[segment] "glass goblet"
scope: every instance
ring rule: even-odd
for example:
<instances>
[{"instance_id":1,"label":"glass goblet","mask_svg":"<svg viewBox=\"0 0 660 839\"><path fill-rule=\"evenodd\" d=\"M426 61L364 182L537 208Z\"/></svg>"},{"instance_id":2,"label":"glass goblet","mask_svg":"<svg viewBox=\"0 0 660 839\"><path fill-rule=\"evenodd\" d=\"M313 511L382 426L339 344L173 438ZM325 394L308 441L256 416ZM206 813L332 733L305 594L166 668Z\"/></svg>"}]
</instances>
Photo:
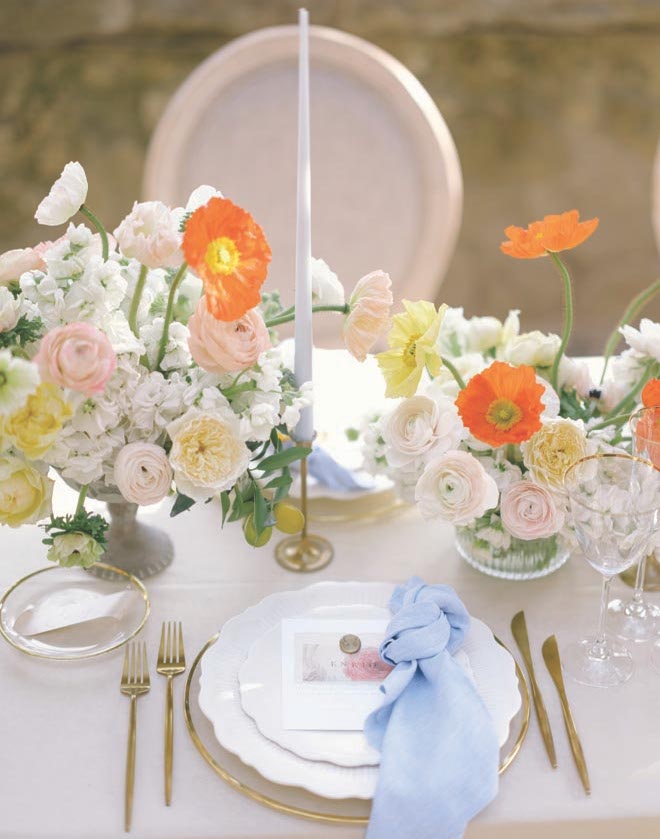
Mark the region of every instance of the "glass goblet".
<instances>
[{"instance_id":1,"label":"glass goblet","mask_svg":"<svg viewBox=\"0 0 660 839\"><path fill-rule=\"evenodd\" d=\"M645 553L653 536L657 515L660 472L648 461L625 454L607 453L586 457L573 464L565 473L564 486L570 503L571 517L577 540L587 561L603 578L599 624L597 634L569 645L562 655L564 670L578 682L591 686L608 687L623 683L631 677L634 668L631 654L627 648L606 636L606 620L610 585L613 577L634 565Z\"/></svg>"},{"instance_id":2,"label":"glass goblet","mask_svg":"<svg viewBox=\"0 0 660 839\"><path fill-rule=\"evenodd\" d=\"M636 642L644 642L655 639L660 629L660 608L644 598L644 589L647 561L646 553L639 559L633 595L629 599L617 598L608 604L609 619L608 624L613 633L623 639ZM642 408L633 415L630 420L633 454L651 462L656 468L660 468L660 407Z\"/></svg>"}]
</instances>

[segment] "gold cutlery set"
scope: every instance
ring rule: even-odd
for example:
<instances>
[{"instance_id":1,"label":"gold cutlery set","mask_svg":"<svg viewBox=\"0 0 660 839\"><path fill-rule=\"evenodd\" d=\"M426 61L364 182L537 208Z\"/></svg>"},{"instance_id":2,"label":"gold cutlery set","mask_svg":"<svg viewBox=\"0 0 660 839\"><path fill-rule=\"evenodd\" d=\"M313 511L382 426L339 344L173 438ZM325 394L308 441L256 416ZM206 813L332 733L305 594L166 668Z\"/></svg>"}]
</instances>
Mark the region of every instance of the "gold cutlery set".
<instances>
[{"instance_id":1,"label":"gold cutlery set","mask_svg":"<svg viewBox=\"0 0 660 839\"><path fill-rule=\"evenodd\" d=\"M150 690L150 682L146 646L145 642L134 642L126 645L120 690L131 699L126 765L125 792L125 818L124 827L126 832L130 831L132 815L135 771L137 717L137 698ZM163 622L157 660L157 673L167 677L164 738L164 785L166 806L171 804L172 790L173 746L173 678L186 670L181 622Z\"/></svg>"},{"instance_id":2,"label":"gold cutlery set","mask_svg":"<svg viewBox=\"0 0 660 839\"><path fill-rule=\"evenodd\" d=\"M557 690L570 746L576 766L586 794L590 795L591 789L586 762L568 701L563 680L559 652L555 635L551 635L542 644L542 654L544 661ZM556 769L557 763L554 742L546 707L537 682L531 653L524 611L520 611L511 620L511 631L522 656L530 681L532 696L544 744L552 767Z\"/></svg>"}]
</instances>

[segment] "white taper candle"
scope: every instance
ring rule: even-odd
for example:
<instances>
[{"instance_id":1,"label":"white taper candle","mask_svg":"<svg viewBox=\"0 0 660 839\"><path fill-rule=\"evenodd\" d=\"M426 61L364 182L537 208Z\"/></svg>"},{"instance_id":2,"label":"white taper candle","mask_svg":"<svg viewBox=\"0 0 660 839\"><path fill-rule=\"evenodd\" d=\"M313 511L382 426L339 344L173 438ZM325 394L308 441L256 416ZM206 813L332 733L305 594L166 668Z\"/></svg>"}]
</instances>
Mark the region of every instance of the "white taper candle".
<instances>
[{"instance_id":1,"label":"white taper candle","mask_svg":"<svg viewBox=\"0 0 660 839\"><path fill-rule=\"evenodd\" d=\"M299 9L298 129L296 254L295 293L295 348L294 369L297 385L312 381L312 361L313 343L312 320L311 243L311 185L310 152L309 87L309 15L306 9ZM311 442L314 432L312 407L303 410L295 432L296 439L300 442Z\"/></svg>"}]
</instances>

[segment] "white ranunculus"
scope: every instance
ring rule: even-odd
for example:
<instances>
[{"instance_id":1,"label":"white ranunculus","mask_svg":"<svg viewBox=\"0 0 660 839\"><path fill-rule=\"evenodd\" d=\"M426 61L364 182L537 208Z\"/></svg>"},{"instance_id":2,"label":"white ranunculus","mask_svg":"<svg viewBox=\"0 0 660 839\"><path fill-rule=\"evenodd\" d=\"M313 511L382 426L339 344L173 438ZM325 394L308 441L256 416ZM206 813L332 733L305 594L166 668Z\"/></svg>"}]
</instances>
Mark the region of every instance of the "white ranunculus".
<instances>
[{"instance_id":1,"label":"white ranunculus","mask_svg":"<svg viewBox=\"0 0 660 839\"><path fill-rule=\"evenodd\" d=\"M534 331L521 334L513 338L503 347L501 355L502 359L514 365L527 365L537 367L550 367L553 363L561 342L560 336L553 334L546 334L534 329Z\"/></svg>"},{"instance_id":2,"label":"white ranunculus","mask_svg":"<svg viewBox=\"0 0 660 839\"><path fill-rule=\"evenodd\" d=\"M77 213L86 200L88 189L88 184L85 171L79 162L69 162L64 168L58 180L54 183L48 195L42 200L37 209L35 217L39 223L52 226L63 224Z\"/></svg>"},{"instance_id":3,"label":"white ranunculus","mask_svg":"<svg viewBox=\"0 0 660 839\"><path fill-rule=\"evenodd\" d=\"M501 342L503 325L497 318L488 316L486 317L473 317L468 320L466 334L468 351L479 352L485 352L498 346Z\"/></svg>"},{"instance_id":4,"label":"white ranunculus","mask_svg":"<svg viewBox=\"0 0 660 839\"><path fill-rule=\"evenodd\" d=\"M6 287L0 286L0 333L9 331L15 327L20 315L21 303L20 299L13 296Z\"/></svg>"},{"instance_id":5,"label":"white ranunculus","mask_svg":"<svg viewBox=\"0 0 660 839\"><path fill-rule=\"evenodd\" d=\"M589 368L586 362L577 360L573 358L563 355L560 361L558 372L558 386L562 389L568 391L575 390L581 398L586 399L595 387Z\"/></svg>"},{"instance_id":6,"label":"white ranunculus","mask_svg":"<svg viewBox=\"0 0 660 839\"><path fill-rule=\"evenodd\" d=\"M427 459L434 454L440 454L458 447L463 436L464 429L455 406L448 398L442 397L441 401L435 401L427 396L419 395L401 401L384 419L382 425L382 435L386 445L385 452L389 464L394 467L404 467L420 459Z\"/></svg>"},{"instance_id":7,"label":"white ranunculus","mask_svg":"<svg viewBox=\"0 0 660 839\"><path fill-rule=\"evenodd\" d=\"M123 254L128 257L136 259L142 264L150 268L177 267L183 262L183 256L180 249L182 238L176 213L160 201L135 202L131 213L125 217L114 233Z\"/></svg>"},{"instance_id":8,"label":"white ranunculus","mask_svg":"<svg viewBox=\"0 0 660 839\"><path fill-rule=\"evenodd\" d=\"M651 320L643 317L638 330L628 325L621 327L619 330L627 344L633 349L645 356L648 356L660 363L660 323Z\"/></svg>"},{"instance_id":9,"label":"white ranunculus","mask_svg":"<svg viewBox=\"0 0 660 839\"><path fill-rule=\"evenodd\" d=\"M439 518L455 525L468 525L481 516L488 510L496 507L499 499L499 492L495 481L484 469L477 458L464 451L451 451L436 458L429 462L416 486L415 497L423 517L428 519Z\"/></svg>"},{"instance_id":10,"label":"white ranunculus","mask_svg":"<svg viewBox=\"0 0 660 839\"><path fill-rule=\"evenodd\" d=\"M318 305L330 305L343 306L345 303L345 292L342 284L337 276L323 259L312 258L312 267L311 271L312 283L312 294L313 302Z\"/></svg>"},{"instance_id":11,"label":"white ranunculus","mask_svg":"<svg viewBox=\"0 0 660 839\"><path fill-rule=\"evenodd\" d=\"M134 442L122 448L116 458L114 469L114 480L123 497L129 502L140 505L148 505L157 503L165 498L170 490L173 474L166 454L162 447L150 443Z\"/></svg>"},{"instance_id":12,"label":"white ranunculus","mask_svg":"<svg viewBox=\"0 0 660 839\"><path fill-rule=\"evenodd\" d=\"M36 391L40 382L40 378L37 366L31 362L20 358L15 358L8 349L0 350L0 414L11 414L22 407L30 395Z\"/></svg>"}]
</instances>

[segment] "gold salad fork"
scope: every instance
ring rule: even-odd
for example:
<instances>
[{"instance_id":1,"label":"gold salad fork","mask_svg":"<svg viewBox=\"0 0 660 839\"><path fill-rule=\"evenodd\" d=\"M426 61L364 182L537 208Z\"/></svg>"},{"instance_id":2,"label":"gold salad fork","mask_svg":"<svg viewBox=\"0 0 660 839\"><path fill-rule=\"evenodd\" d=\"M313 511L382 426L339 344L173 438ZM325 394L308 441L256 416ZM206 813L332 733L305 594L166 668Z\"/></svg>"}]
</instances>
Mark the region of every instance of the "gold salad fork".
<instances>
[{"instance_id":1,"label":"gold salad fork","mask_svg":"<svg viewBox=\"0 0 660 839\"><path fill-rule=\"evenodd\" d=\"M148 692L150 688L150 684L146 651L146 643L136 643L127 644L125 653L120 688L121 692L129 697L131 701L126 766L125 795L125 832L130 831L132 814L135 771L137 700L138 696Z\"/></svg>"},{"instance_id":2,"label":"gold salad fork","mask_svg":"<svg viewBox=\"0 0 660 839\"><path fill-rule=\"evenodd\" d=\"M181 621L178 625L173 622L163 622L157 661L157 672L167 678L165 725L164 762L165 798L166 805L171 805L172 789L173 743L173 677L181 674L186 670Z\"/></svg>"}]
</instances>

